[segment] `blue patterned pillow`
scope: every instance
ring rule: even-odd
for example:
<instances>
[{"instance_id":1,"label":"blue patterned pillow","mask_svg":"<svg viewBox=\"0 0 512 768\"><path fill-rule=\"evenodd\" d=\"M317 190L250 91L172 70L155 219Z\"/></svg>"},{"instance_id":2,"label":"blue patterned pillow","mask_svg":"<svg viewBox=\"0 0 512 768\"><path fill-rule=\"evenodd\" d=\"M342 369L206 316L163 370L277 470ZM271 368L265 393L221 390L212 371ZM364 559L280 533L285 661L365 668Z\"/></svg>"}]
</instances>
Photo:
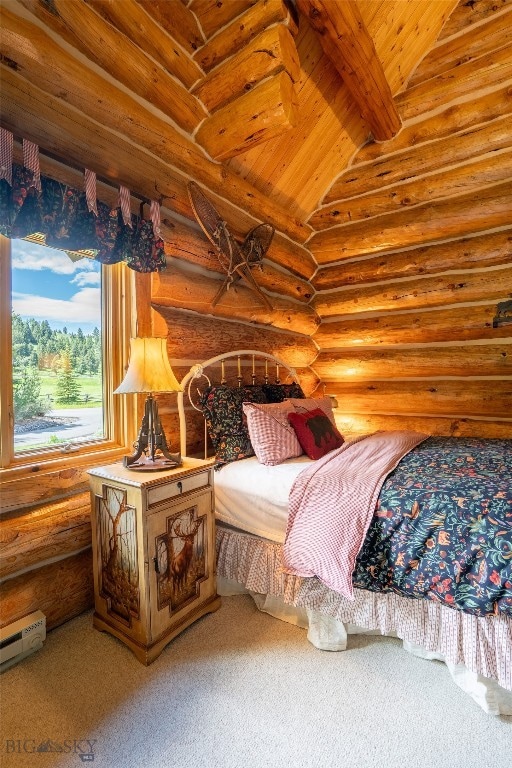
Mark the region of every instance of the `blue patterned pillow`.
<instances>
[{"instance_id":1,"label":"blue patterned pillow","mask_svg":"<svg viewBox=\"0 0 512 768\"><path fill-rule=\"evenodd\" d=\"M243 402L266 403L266 398L261 386L253 386L229 387L225 385L208 386L200 396L199 400L205 419L209 435L216 453L216 468L228 463L254 455L248 432L246 420L242 406Z\"/></svg>"}]
</instances>

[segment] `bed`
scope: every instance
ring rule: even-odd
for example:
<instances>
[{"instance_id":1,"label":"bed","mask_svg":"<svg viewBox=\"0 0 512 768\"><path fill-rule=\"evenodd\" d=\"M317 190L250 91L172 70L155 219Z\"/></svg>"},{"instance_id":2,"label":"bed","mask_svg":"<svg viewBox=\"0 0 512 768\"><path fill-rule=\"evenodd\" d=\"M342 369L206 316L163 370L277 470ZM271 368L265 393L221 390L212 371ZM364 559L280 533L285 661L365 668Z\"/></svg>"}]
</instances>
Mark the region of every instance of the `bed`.
<instances>
[{"instance_id":1,"label":"bed","mask_svg":"<svg viewBox=\"0 0 512 768\"><path fill-rule=\"evenodd\" d=\"M488 713L512 716L512 441L437 437L412 432L380 433L338 439L326 420L335 423L328 398L303 398L294 370L269 354L241 349L194 366L183 380L184 392L179 398L182 453L186 456L187 434L184 401L203 412L219 467L215 474L217 571L220 594L251 593L261 611L306 628L309 641L321 650L339 651L350 648L349 634L365 632L399 637L410 653L445 662L455 682ZM220 384L213 384L208 374L220 365ZM326 439L328 449L318 456L317 445ZM301 435L305 421L316 428ZM276 378L270 384L269 365Z\"/></svg>"}]
</instances>

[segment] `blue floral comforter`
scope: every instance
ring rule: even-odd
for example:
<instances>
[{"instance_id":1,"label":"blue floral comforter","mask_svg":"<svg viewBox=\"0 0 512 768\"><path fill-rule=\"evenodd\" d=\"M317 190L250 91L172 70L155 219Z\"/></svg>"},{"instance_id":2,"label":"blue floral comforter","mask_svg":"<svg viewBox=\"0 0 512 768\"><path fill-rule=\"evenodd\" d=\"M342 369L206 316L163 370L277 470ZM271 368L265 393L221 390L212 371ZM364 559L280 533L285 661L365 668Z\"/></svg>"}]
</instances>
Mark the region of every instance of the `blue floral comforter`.
<instances>
[{"instance_id":1,"label":"blue floral comforter","mask_svg":"<svg viewBox=\"0 0 512 768\"><path fill-rule=\"evenodd\" d=\"M512 440L433 437L411 450L387 478L381 490L376 511L359 555L353 575L353 586L372 591L390 591L410 597L431 599L475 615L502 614L512 616Z\"/></svg>"}]
</instances>

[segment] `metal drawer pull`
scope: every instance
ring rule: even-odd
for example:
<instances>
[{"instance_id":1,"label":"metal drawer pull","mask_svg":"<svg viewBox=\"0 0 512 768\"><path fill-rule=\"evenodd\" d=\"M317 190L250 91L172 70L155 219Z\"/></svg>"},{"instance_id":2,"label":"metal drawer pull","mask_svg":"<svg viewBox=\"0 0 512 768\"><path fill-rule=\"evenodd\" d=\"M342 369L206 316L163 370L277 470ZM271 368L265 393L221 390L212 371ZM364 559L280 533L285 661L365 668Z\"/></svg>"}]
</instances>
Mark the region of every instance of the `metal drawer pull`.
<instances>
[{"instance_id":1,"label":"metal drawer pull","mask_svg":"<svg viewBox=\"0 0 512 768\"><path fill-rule=\"evenodd\" d=\"M183 490L183 485L181 481L178 481L177 483L177 487L179 491L180 494L182 494Z\"/></svg>"}]
</instances>

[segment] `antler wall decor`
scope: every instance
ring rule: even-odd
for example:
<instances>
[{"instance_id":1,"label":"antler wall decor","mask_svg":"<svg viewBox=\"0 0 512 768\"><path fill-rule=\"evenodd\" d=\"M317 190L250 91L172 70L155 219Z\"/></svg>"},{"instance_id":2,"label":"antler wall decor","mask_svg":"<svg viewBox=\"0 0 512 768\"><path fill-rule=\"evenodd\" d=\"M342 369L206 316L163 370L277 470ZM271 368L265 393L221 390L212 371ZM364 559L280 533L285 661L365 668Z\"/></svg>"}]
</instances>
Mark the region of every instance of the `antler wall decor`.
<instances>
[{"instance_id":1,"label":"antler wall decor","mask_svg":"<svg viewBox=\"0 0 512 768\"><path fill-rule=\"evenodd\" d=\"M263 223L253 228L247 235L243 243L239 244L229 230L227 224L222 218L195 182L190 182L187 186L189 197L195 215L202 229L217 251L219 261L227 276L212 300L212 306L216 305L225 291L229 289L232 283L240 279L244 279L246 283L259 297L271 311L272 306L269 300L256 283L251 272L251 267L260 266L274 236L274 229L271 225Z\"/></svg>"}]
</instances>

